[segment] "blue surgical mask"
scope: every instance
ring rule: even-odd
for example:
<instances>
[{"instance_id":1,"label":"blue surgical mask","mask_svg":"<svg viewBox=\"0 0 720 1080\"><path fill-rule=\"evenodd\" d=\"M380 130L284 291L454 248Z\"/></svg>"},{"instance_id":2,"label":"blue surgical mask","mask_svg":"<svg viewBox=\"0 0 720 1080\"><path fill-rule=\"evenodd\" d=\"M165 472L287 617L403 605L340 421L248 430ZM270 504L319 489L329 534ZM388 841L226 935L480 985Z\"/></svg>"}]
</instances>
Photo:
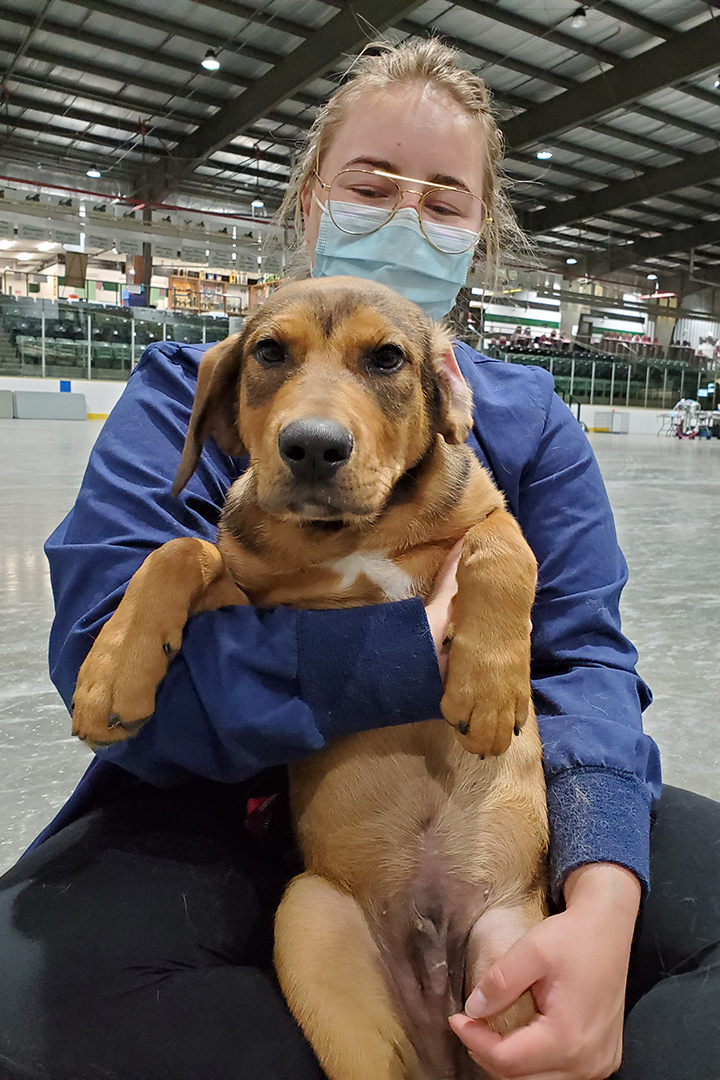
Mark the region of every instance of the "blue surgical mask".
<instances>
[{"instance_id":1,"label":"blue surgical mask","mask_svg":"<svg viewBox=\"0 0 720 1080\"><path fill-rule=\"evenodd\" d=\"M429 317L439 320L451 310L460 289L465 283L473 254L473 248L457 253L449 253L435 249L423 233L417 212L412 208L400 208L388 223L372 232L343 232L330 216L327 204L323 204L315 197L322 210L312 276L318 278L338 275L365 278L386 285L420 306ZM357 230L359 217L371 228L387 215L383 211L352 203L333 202L333 215ZM438 238L446 247L448 236L461 247L476 236L465 230L435 225L426 225L429 234Z\"/></svg>"}]
</instances>

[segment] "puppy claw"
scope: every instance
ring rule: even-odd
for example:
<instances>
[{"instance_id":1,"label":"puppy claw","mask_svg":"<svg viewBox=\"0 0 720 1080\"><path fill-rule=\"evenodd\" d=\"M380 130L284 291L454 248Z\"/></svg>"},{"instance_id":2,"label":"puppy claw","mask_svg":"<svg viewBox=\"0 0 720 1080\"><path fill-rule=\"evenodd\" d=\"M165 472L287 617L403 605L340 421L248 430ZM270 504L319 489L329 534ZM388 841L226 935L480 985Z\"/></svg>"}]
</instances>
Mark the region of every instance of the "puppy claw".
<instances>
[{"instance_id":1,"label":"puppy claw","mask_svg":"<svg viewBox=\"0 0 720 1080\"><path fill-rule=\"evenodd\" d=\"M135 721L127 721L122 724L123 729L131 736L137 734L146 724L150 720L150 715Z\"/></svg>"},{"instance_id":2,"label":"puppy claw","mask_svg":"<svg viewBox=\"0 0 720 1080\"><path fill-rule=\"evenodd\" d=\"M130 735L136 734L147 722L150 718L149 716L135 721L123 721L121 717L117 714L112 714L107 721L107 727L111 729L121 728ZM98 745L104 745L99 742Z\"/></svg>"}]
</instances>

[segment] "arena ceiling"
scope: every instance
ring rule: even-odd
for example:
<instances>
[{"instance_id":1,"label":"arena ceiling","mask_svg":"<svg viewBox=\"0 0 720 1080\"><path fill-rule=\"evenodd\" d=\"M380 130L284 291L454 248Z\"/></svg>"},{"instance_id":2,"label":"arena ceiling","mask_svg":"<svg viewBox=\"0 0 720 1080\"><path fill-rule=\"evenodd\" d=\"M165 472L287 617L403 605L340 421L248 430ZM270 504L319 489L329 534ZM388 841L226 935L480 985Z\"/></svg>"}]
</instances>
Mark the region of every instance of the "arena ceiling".
<instances>
[{"instance_id":1,"label":"arena ceiling","mask_svg":"<svg viewBox=\"0 0 720 1080\"><path fill-rule=\"evenodd\" d=\"M464 62L491 86L507 144L506 171L514 183L512 200L523 224L537 244L543 264L567 272L566 258L579 259L572 271L602 278L627 271L661 273L687 285L690 279L720 284L720 0L597 0L583 5L565 0L261 0L0 0L0 185L17 183L210 210L248 212L252 199L276 207L294 156L317 111L365 42L381 33L396 39L437 34L461 50ZM220 68L212 73L200 66L209 49L217 56ZM92 181L85 175L92 166L102 174Z\"/></svg>"}]
</instances>

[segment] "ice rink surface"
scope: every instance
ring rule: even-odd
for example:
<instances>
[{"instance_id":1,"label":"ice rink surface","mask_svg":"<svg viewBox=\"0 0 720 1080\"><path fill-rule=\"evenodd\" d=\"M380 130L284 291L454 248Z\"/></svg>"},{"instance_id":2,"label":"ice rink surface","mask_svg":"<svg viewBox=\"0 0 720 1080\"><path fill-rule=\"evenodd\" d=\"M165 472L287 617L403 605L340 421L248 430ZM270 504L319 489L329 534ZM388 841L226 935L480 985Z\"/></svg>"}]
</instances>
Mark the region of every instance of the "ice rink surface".
<instances>
[{"instance_id":1,"label":"ice rink surface","mask_svg":"<svg viewBox=\"0 0 720 1080\"><path fill-rule=\"evenodd\" d=\"M619 537L631 571L623 602L624 629L640 652L639 671L652 688L656 700L645 715L646 728L661 747L665 780L720 800L720 441L681 441L663 436L591 435L615 514ZM72 506L90 451L100 429L100 422L0 420L0 450L3 478L0 511L0 873L12 863L66 800L89 761L89 752L70 736L70 719L47 674L47 641L52 615L50 581L42 543Z\"/></svg>"}]
</instances>

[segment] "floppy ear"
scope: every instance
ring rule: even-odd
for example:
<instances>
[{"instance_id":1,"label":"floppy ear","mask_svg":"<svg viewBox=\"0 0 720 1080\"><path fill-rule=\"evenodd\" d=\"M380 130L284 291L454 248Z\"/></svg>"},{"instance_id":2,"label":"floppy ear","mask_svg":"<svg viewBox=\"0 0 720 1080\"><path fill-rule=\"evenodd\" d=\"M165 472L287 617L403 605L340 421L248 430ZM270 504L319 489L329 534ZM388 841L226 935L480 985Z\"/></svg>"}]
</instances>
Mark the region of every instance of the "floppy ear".
<instances>
[{"instance_id":1,"label":"floppy ear","mask_svg":"<svg viewBox=\"0 0 720 1080\"><path fill-rule=\"evenodd\" d=\"M435 371L440 393L440 425L439 430L448 444L463 444L466 440L473 424L472 401L472 393L461 372L453 351L450 336L441 326L435 326L433 334L433 352Z\"/></svg>"},{"instance_id":2,"label":"floppy ear","mask_svg":"<svg viewBox=\"0 0 720 1080\"><path fill-rule=\"evenodd\" d=\"M240 436L237 425L238 399L238 389L242 351L241 340L242 334L235 334L214 346L204 355L199 368L197 388L187 434L180 462L172 488L172 495L179 495L196 469L204 441L211 435L223 453L238 457L246 452Z\"/></svg>"}]
</instances>

